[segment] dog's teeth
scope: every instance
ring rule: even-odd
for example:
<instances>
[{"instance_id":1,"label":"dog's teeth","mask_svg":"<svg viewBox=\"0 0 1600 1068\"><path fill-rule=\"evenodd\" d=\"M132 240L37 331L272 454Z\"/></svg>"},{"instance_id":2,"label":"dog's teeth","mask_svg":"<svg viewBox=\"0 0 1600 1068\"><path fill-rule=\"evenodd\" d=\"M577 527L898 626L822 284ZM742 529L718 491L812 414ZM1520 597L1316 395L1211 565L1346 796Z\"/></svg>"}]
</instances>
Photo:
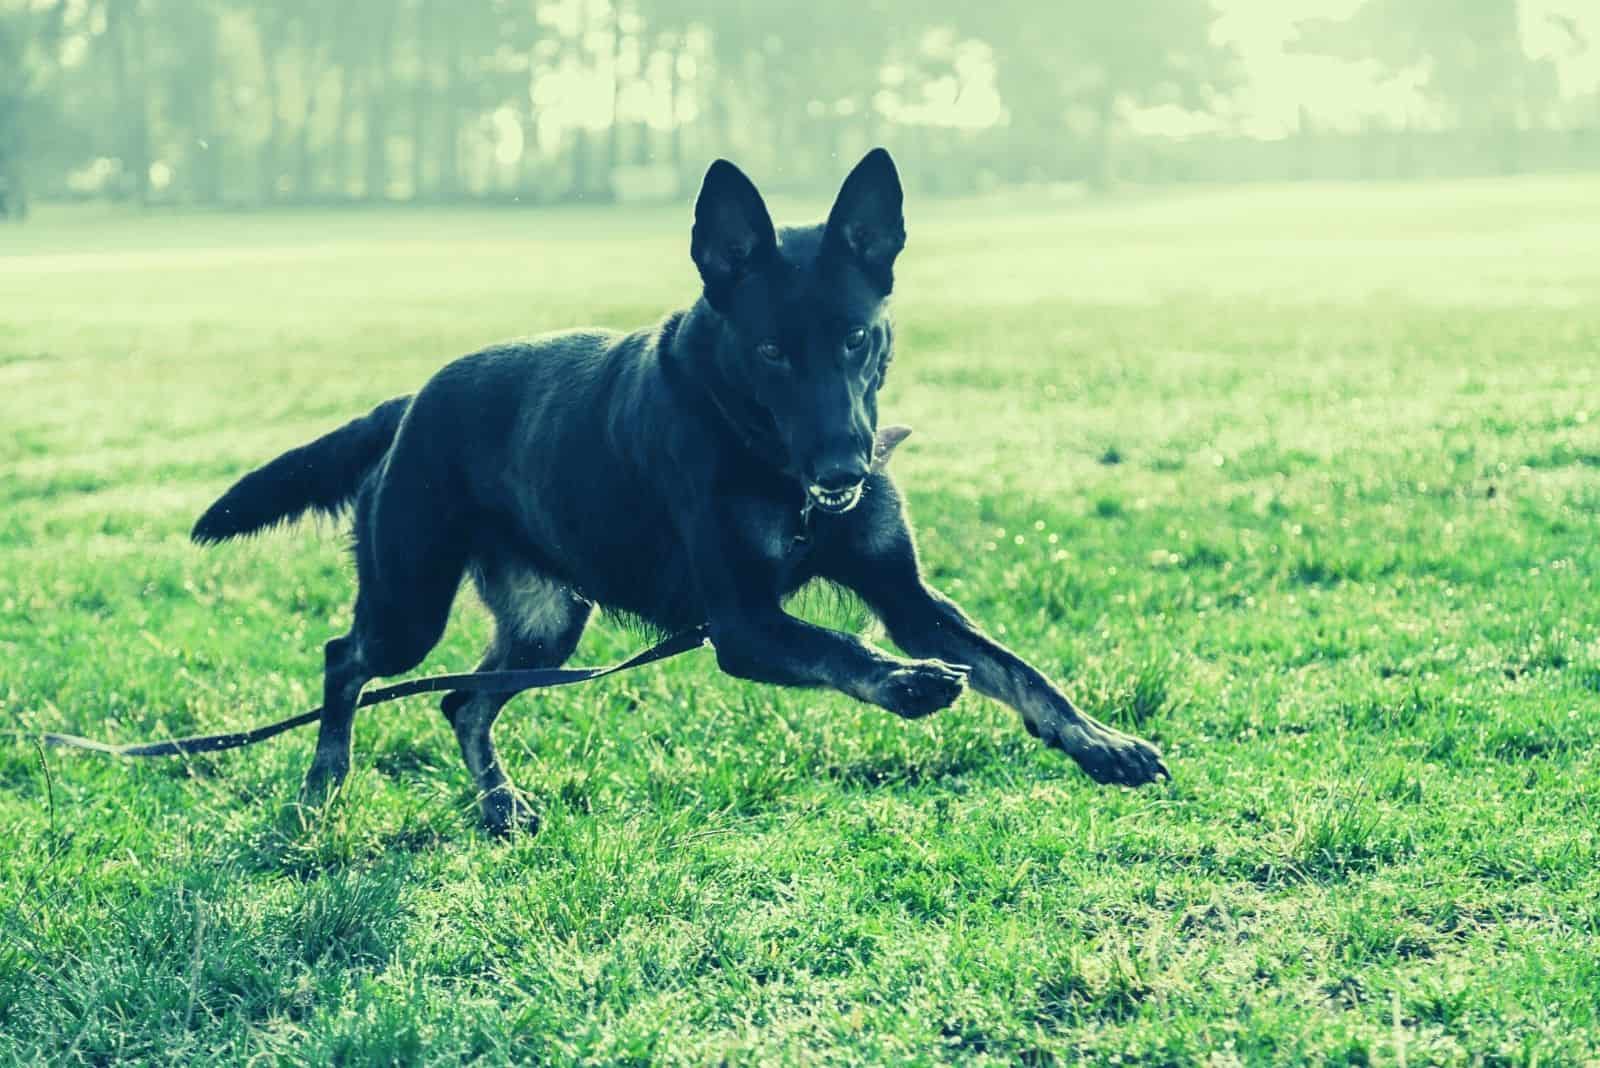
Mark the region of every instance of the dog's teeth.
<instances>
[{"instance_id":1,"label":"dog's teeth","mask_svg":"<svg viewBox=\"0 0 1600 1068\"><path fill-rule=\"evenodd\" d=\"M830 511L837 512L847 511L853 507L861 500L864 490L864 485L859 484L849 489L841 491L828 491L819 486L808 486L808 492L812 501Z\"/></svg>"}]
</instances>

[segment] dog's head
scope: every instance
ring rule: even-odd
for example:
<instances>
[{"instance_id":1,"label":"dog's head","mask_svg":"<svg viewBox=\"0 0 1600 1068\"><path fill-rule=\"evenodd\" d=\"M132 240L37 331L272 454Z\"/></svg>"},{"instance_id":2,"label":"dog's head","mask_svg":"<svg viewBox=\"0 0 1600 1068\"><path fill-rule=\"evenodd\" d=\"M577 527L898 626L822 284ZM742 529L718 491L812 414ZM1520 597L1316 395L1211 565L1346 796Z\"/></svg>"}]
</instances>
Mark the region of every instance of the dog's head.
<instances>
[{"instance_id":1,"label":"dog's head","mask_svg":"<svg viewBox=\"0 0 1600 1068\"><path fill-rule=\"evenodd\" d=\"M784 470L803 482L818 509L841 513L856 505L871 462L877 419L876 396L891 357L891 332L886 312L894 262L905 243L902 188L891 157L881 148L871 151L847 177L824 225L775 230L764 201L752 182L735 165L720 159L709 167L696 203L690 252L704 283L704 296L717 321L716 361L718 401L731 417L781 450Z\"/></svg>"}]
</instances>

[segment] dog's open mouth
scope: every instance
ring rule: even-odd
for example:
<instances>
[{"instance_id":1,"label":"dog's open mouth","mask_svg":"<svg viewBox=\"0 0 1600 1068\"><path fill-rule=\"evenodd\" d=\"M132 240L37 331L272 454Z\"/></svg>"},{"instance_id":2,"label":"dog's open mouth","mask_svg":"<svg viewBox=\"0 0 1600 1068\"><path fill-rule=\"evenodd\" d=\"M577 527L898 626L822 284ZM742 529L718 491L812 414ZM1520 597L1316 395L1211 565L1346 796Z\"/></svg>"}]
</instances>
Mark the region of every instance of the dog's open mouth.
<instances>
[{"instance_id":1,"label":"dog's open mouth","mask_svg":"<svg viewBox=\"0 0 1600 1068\"><path fill-rule=\"evenodd\" d=\"M812 504L824 512L837 514L847 512L859 502L865 483L857 483L852 486L841 490L829 491L816 484L809 485L808 492Z\"/></svg>"}]
</instances>

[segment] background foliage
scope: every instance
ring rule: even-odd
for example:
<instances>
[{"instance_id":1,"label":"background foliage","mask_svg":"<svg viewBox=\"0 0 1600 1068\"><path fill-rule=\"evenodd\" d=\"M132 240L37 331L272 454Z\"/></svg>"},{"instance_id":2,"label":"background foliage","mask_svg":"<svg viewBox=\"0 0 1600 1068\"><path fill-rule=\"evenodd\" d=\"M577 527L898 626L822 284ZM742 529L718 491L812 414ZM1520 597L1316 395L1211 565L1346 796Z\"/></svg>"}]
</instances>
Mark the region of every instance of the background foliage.
<instances>
[{"instance_id":1,"label":"background foliage","mask_svg":"<svg viewBox=\"0 0 1600 1068\"><path fill-rule=\"evenodd\" d=\"M216 205L358 200L575 199L682 195L712 155L736 156L784 187L809 190L872 143L892 143L915 189L959 193L1007 182L1223 179L1507 172L1600 164L1600 95L1591 86L1562 95L1550 56L1530 57L1519 22L1533 16L1517 0L1367 1L1346 18L1305 20L1288 48L1368 64L1373 78L1416 78L1423 94L1413 114L1306 114L1278 141L1245 135L1239 93L1252 79L1208 0L1129 0L1113 5L1082 3L819 0L806 4L654 0L0 0L0 180L15 213L25 193ZM1200 119L1202 133L1183 139L1157 135L1139 116L1161 108ZM1590 55L1587 23L1551 14L1561 54Z\"/></svg>"}]
</instances>

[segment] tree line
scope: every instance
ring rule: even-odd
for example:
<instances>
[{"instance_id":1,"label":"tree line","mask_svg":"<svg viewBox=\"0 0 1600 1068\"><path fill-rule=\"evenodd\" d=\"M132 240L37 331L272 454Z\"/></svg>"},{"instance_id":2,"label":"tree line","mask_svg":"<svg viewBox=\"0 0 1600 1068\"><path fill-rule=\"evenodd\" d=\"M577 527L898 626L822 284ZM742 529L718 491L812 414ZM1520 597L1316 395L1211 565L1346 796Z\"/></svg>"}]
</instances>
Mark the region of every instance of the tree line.
<instances>
[{"instance_id":1,"label":"tree line","mask_svg":"<svg viewBox=\"0 0 1600 1068\"><path fill-rule=\"evenodd\" d=\"M1126 173L1139 178L1228 177L1229 131L1180 145L1130 134L1125 119L1133 109L1168 104L1223 116L1244 75L1234 51L1217 41L1210 0L1122 0L1117 5L963 0L810 0L807 4L729 0L0 0L0 204L16 212L30 194L208 205L462 199L568 200L680 194L713 154L741 158L778 188L812 186L870 143L891 142L915 187L954 193L1001 182L1077 179L1104 186ZM1304 24L1292 47L1404 69L1422 63L1446 128L1490 134L1504 170L1507 142L1574 122L1572 102L1561 103L1548 62L1529 60L1519 44L1516 0L1368 0L1347 20ZM1307 123L1301 134L1337 156L1344 142ZM1372 137L1348 138L1348 153L1372 152ZM1588 47L1573 23L1574 48Z\"/></svg>"}]
</instances>

